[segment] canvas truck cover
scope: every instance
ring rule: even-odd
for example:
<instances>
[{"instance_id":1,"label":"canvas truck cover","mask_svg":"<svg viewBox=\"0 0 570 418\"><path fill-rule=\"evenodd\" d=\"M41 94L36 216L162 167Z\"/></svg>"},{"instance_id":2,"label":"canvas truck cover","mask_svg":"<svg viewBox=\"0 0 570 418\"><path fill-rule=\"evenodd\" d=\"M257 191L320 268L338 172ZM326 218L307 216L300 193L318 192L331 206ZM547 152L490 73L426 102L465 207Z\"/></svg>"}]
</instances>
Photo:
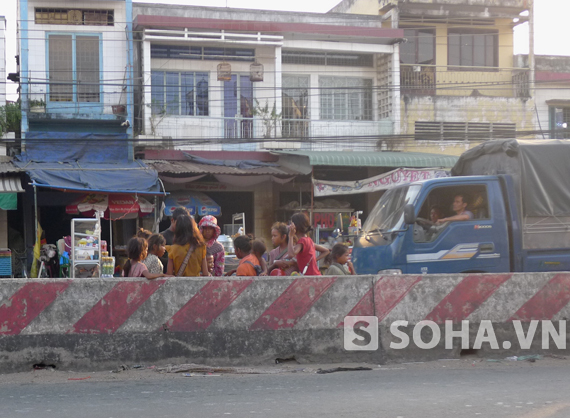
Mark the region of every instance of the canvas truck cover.
<instances>
[{"instance_id":1,"label":"canvas truck cover","mask_svg":"<svg viewBox=\"0 0 570 418\"><path fill-rule=\"evenodd\" d=\"M570 140L502 140L486 142L462 154L457 163L452 169L452 175L456 176L509 174L513 176L517 189L517 193L522 204L522 213L524 217L570 217Z\"/></svg>"}]
</instances>

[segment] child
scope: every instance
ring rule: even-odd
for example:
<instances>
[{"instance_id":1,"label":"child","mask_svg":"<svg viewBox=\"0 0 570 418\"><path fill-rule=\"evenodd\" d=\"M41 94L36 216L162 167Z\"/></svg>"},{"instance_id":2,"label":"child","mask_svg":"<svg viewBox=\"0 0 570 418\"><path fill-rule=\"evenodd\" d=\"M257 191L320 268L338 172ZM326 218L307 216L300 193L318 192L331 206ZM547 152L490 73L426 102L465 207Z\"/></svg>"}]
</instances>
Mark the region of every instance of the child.
<instances>
[{"instance_id":1,"label":"child","mask_svg":"<svg viewBox=\"0 0 570 418\"><path fill-rule=\"evenodd\" d=\"M144 229L142 228L140 228L137 232L136 237L142 238L148 241L148 240L152 234L152 232Z\"/></svg>"},{"instance_id":2,"label":"child","mask_svg":"<svg viewBox=\"0 0 570 418\"><path fill-rule=\"evenodd\" d=\"M269 252L269 265L268 270L271 275L281 275L290 276L294 271L298 271L296 259L288 257L288 233L287 224L280 222L273 224L271 231L271 239L275 248Z\"/></svg>"},{"instance_id":3,"label":"child","mask_svg":"<svg viewBox=\"0 0 570 418\"><path fill-rule=\"evenodd\" d=\"M127 247L127 253L128 259L123 268L123 277L145 277L150 280L167 276L162 273L154 274L149 272L146 266L142 261L147 257L147 242L142 238L134 237L129 240Z\"/></svg>"},{"instance_id":4,"label":"child","mask_svg":"<svg viewBox=\"0 0 570 418\"><path fill-rule=\"evenodd\" d=\"M206 246L203 238L193 218L187 215L182 215L177 219L175 229L173 244L169 249L168 257L169 257L167 269L167 273L185 277L210 276L207 266L206 257Z\"/></svg>"},{"instance_id":5,"label":"child","mask_svg":"<svg viewBox=\"0 0 570 418\"><path fill-rule=\"evenodd\" d=\"M348 259L349 257L349 251L348 247L342 244L338 243L333 246L331 253L327 256L326 260L329 264L329 267L324 275L340 276L338 275L355 275L356 273L352 264Z\"/></svg>"},{"instance_id":6,"label":"child","mask_svg":"<svg viewBox=\"0 0 570 418\"><path fill-rule=\"evenodd\" d=\"M202 218L199 223L199 229L206 243L207 251L207 255L213 255L214 259L214 270L210 273L214 276L223 276L225 260L225 251L223 246L217 239L221 232L220 228L217 224L217 220L214 216L208 215Z\"/></svg>"},{"instance_id":7,"label":"child","mask_svg":"<svg viewBox=\"0 0 570 418\"><path fill-rule=\"evenodd\" d=\"M263 256L266 252L266 247L263 241L259 239L255 239L252 244L252 254L256 256L259 263L261 267L261 272L260 270L259 276L267 276L268 271L266 262Z\"/></svg>"},{"instance_id":8,"label":"child","mask_svg":"<svg viewBox=\"0 0 570 418\"><path fill-rule=\"evenodd\" d=\"M234 241L234 245L236 257L240 260L236 273L237 276L257 276L262 270L257 257L253 254L251 254L252 244L250 237L246 236L238 236Z\"/></svg>"},{"instance_id":9,"label":"child","mask_svg":"<svg viewBox=\"0 0 570 418\"><path fill-rule=\"evenodd\" d=\"M302 274L312 276L321 274L318 268L317 262L321 259L327 256L330 251L326 248L319 245L315 245L313 241L306 234L312 230L307 214L302 213L297 213L292 216L289 231L288 254L291 258L296 257L299 270ZM316 251L320 251L320 255L316 258ZM297 244L294 243L295 238L297 238Z\"/></svg>"},{"instance_id":10,"label":"child","mask_svg":"<svg viewBox=\"0 0 570 418\"><path fill-rule=\"evenodd\" d=\"M214 257L212 254L208 254L206 255L206 259L208 270L208 272L211 274L209 275L213 275L214 267Z\"/></svg>"},{"instance_id":11,"label":"child","mask_svg":"<svg viewBox=\"0 0 570 418\"><path fill-rule=\"evenodd\" d=\"M142 263L146 265L148 270L151 274L155 274L162 273L164 268L161 260L160 259L164 254L166 250L166 241L164 237L157 233L152 235L147 239L148 245L148 251L149 253Z\"/></svg>"}]
</instances>

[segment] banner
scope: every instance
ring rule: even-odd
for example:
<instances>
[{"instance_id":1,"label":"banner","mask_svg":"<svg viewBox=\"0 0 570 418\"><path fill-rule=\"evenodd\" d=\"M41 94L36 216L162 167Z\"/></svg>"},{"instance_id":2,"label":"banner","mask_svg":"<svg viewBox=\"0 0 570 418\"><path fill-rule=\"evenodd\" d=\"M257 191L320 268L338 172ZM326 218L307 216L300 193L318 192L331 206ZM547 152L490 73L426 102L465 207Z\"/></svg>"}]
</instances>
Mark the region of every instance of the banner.
<instances>
[{"instance_id":1,"label":"banner","mask_svg":"<svg viewBox=\"0 0 570 418\"><path fill-rule=\"evenodd\" d=\"M417 181L450 176L449 171L438 169L414 169L400 168L368 179L353 181L328 181L314 180L314 197L320 197L327 196L366 193L389 189L393 187Z\"/></svg>"}]
</instances>

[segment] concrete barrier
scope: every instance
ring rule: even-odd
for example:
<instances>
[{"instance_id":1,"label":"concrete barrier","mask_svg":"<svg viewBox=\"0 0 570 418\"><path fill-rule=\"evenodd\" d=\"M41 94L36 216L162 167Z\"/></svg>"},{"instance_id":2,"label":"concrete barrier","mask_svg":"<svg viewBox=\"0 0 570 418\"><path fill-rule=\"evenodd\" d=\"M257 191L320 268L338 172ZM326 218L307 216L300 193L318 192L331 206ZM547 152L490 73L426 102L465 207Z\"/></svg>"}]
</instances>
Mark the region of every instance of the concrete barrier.
<instances>
[{"instance_id":1,"label":"concrete barrier","mask_svg":"<svg viewBox=\"0 0 570 418\"><path fill-rule=\"evenodd\" d=\"M346 277L267 277L220 279L200 278L177 278L148 281L144 279L77 279L31 280L13 279L0 282L0 371L29 370L34 363L55 364L58 368L93 369L115 368L119 363L192 362L215 364L245 364L273 362L277 358L295 357L307 361L333 361L347 358L342 343L343 329L338 326L344 317L371 288L375 278L371 276L350 276ZM352 358L361 361L383 361L381 352L357 353Z\"/></svg>"},{"instance_id":2,"label":"concrete barrier","mask_svg":"<svg viewBox=\"0 0 570 418\"><path fill-rule=\"evenodd\" d=\"M0 281L0 372L29 370L33 364L42 362L66 369L98 369L115 368L119 363L190 362L231 365L265 363L292 356L302 361L367 361L381 364L389 360L408 361L458 357L461 352L460 340L455 338L451 350L444 346L445 320L452 320L456 330L463 320L469 320L470 349L484 320L492 321L500 346L500 350L490 350L485 343L480 353L484 355L505 356L518 351L513 320L520 320L527 331L531 320L558 320L567 318L570 312L570 273L543 274L483 274L461 275L306 277L204 278L177 278L148 281L144 279L67 279L41 280L9 279ZM343 322L346 315L376 316L379 320L379 349L375 351L344 351ZM414 344L414 327L426 319L436 324L443 338L432 349L422 349ZM393 321L408 321L408 325L399 329L411 339L410 347L395 350L389 346L400 341L390 330ZM542 350L540 329L532 340L532 354ZM420 335L428 342L435 330L425 326ZM512 349L503 349L503 341L512 341Z\"/></svg>"}]
</instances>

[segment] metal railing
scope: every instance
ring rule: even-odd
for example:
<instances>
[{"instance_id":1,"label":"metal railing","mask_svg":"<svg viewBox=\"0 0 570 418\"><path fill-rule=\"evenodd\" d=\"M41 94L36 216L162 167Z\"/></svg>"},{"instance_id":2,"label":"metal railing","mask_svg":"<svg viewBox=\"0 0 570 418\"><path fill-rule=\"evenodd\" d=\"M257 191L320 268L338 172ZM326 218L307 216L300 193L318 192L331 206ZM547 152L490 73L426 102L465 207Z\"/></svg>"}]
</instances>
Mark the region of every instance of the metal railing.
<instances>
[{"instance_id":1,"label":"metal railing","mask_svg":"<svg viewBox=\"0 0 570 418\"><path fill-rule=\"evenodd\" d=\"M400 68L400 86L403 94L428 96L441 95L464 96L518 97L529 97L529 71L525 69L482 67L468 67L402 64Z\"/></svg>"},{"instance_id":2,"label":"metal railing","mask_svg":"<svg viewBox=\"0 0 570 418\"><path fill-rule=\"evenodd\" d=\"M272 148L271 144L275 144L277 149L284 144L294 142L303 147L314 147L321 143L333 148L346 149L357 146L368 149L376 143L379 135L389 135L393 133L393 121L389 120L377 121L290 119L278 120L275 126L268 130L266 123L258 117L249 118L237 116L233 118L229 117L224 118L209 116L200 117L182 116L167 116L155 128L155 134L157 138L167 137L178 138L183 144L217 148L222 141L224 145L244 143L249 140L259 148Z\"/></svg>"}]
</instances>

